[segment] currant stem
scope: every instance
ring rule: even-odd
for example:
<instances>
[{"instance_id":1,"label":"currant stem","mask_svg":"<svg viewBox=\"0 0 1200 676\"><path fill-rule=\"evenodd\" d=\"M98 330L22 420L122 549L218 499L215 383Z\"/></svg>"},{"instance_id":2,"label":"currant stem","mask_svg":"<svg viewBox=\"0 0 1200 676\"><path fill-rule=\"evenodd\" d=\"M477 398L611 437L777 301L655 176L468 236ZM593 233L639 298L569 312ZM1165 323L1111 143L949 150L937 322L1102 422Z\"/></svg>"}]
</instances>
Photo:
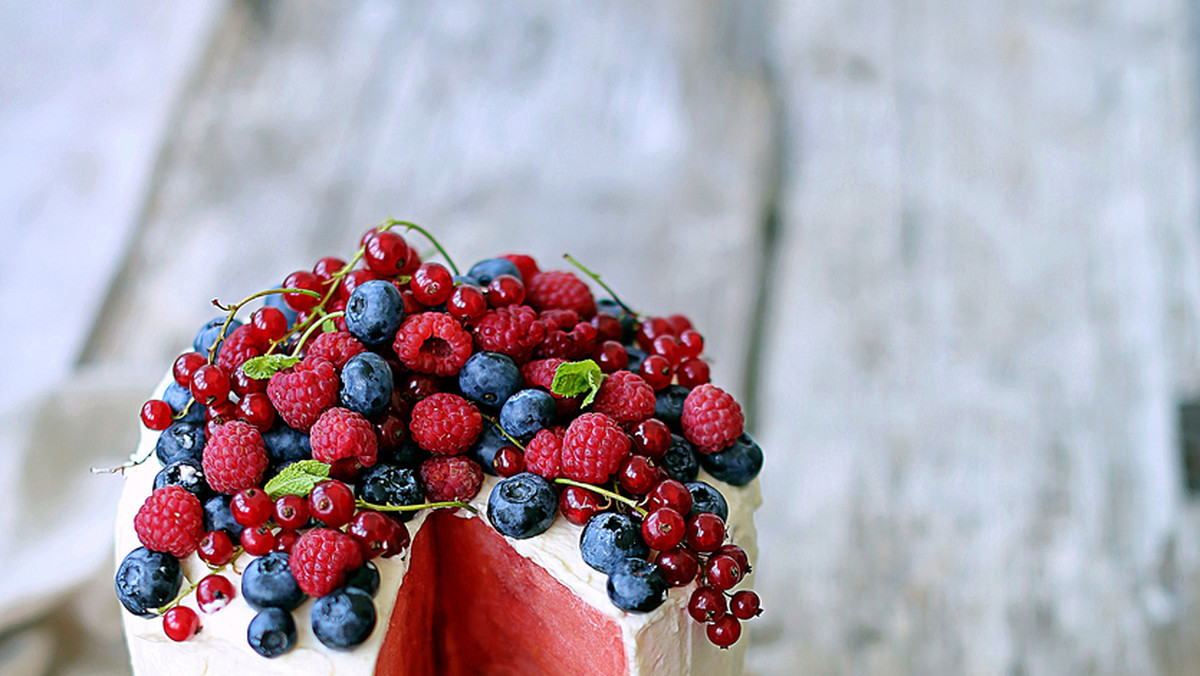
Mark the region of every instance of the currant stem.
<instances>
[{"instance_id":1,"label":"currant stem","mask_svg":"<svg viewBox=\"0 0 1200 676\"><path fill-rule=\"evenodd\" d=\"M636 510L643 516L647 515L647 510L642 507L634 500L620 494L600 487L585 483L579 482L565 478L558 478L553 481L561 485L567 485L582 488L604 496L622 503Z\"/></svg>"},{"instance_id":2,"label":"currant stem","mask_svg":"<svg viewBox=\"0 0 1200 676\"><path fill-rule=\"evenodd\" d=\"M464 509L474 514L478 515L478 510L473 506L465 502L459 501L447 501L409 505L398 506L390 505L378 505L361 500L356 500L356 507L383 512L404 512L419 511L423 509L452 508L457 508Z\"/></svg>"},{"instance_id":3,"label":"currant stem","mask_svg":"<svg viewBox=\"0 0 1200 676\"><path fill-rule=\"evenodd\" d=\"M181 590L173 600L166 604L156 609L156 615L160 616L164 614L172 608L178 606L184 598L194 591L203 580L203 576L195 582L188 580L189 586L185 589ZM231 559L219 567L208 566L210 571L208 575L216 574L233 565L244 550L239 546L234 549ZM236 573L236 567L234 569Z\"/></svg>"},{"instance_id":4,"label":"currant stem","mask_svg":"<svg viewBox=\"0 0 1200 676\"><path fill-rule=\"evenodd\" d=\"M524 452L526 449L525 445L505 431L498 421L491 416L481 413L481 417L489 422L512 444Z\"/></svg>"},{"instance_id":5,"label":"currant stem","mask_svg":"<svg viewBox=\"0 0 1200 676\"><path fill-rule=\"evenodd\" d=\"M226 337L229 326L239 310L248 303L257 298L273 294L294 293L321 298L320 294L312 290L289 288L279 288L259 291L248 296L236 303L228 306L224 305L217 299L212 299L212 304L228 313L225 321L222 326L217 338L210 347L208 351L208 360L210 364L214 363L217 349Z\"/></svg>"},{"instance_id":6,"label":"currant stem","mask_svg":"<svg viewBox=\"0 0 1200 676\"><path fill-rule=\"evenodd\" d=\"M344 316L344 311L331 312L320 317L320 321L312 323L301 336L291 354L292 357L298 357L305 343L311 335L319 327L323 325L325 321L330 321L335 318Z\"/></svg>"},{"instance_id":7,"label":"currant stem","mask_svg":"<svg viewBox=\"0 0 1200 676\"><path fill-rule=\"evenodd\" d=\"M601 279L600 275L593 272L569 254L563 254L564 259L571 263L578 268L592 279L604 289L614 301L633 317L639 317L638 313L636 312L621 300L609 286Z\"/></svg>"},{"instance_id":8,"label":"currant stem","mask_svg":"<svg viewBox=\"0 0 1200 676\"><path fill-rule=\"evenodd\" d=\"M388 227L395 226L402 226L409 230L415 230L428 239L437 249L449 265L453 272L456 276L461 274L459 269L455 264L449 255L439 242L426 230L421 226L414 223L389 218L385 223Z\"/></svg>"}]
</instances>

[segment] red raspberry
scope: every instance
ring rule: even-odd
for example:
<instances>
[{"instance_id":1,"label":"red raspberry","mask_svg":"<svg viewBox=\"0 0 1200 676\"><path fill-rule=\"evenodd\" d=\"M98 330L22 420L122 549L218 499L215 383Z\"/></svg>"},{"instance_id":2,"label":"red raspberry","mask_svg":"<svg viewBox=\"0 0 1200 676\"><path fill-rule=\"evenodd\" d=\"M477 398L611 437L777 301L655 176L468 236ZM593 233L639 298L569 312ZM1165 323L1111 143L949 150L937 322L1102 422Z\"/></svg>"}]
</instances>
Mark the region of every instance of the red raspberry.
<instances>
[{"instance_id":1,"label":"red raspberry","mask_svg":"<svg viewBox=\"0 0 1200 676\"><path fill-rule=\"evenodd\" d=\"M563 475L574 480L595 484L604 483L619 467L623 459L629 454L631 442L618 425L606 415L598 413L584 413L570 423L565 434L562 446L561 469Z\"/></svg>"},{"instance_id":2,"label":"red raspberry","mask_svg":"<svg viewBox=\"0 0 1200 676\"><path fill-rule=\"evenodd\" d=\"M563 427L556 427L540 430L527 445L524 458L526 470L540 475L551 480L557 478L561 475L561 457L563 440L565 432Z\"/></svg>"},{"instance_id":3,"label":"red raspberry","mask_svg":"<svg viewBox=\"0 0 1200 676\"><path fill-rule=\"evenodd\" d=\"M310 434L313 459L329 464L345 458L355 458L361 466L368 467L373 466L376 461L378 449L377 439L372 424L360 414L345 408L335 407L325 411L311 428Z\"/></svg>"},{"instance_id":4,"label":"red raspberry","mask_svg":"<svg viewBox=\"0 0 1200 676\"><path fill-rule=\"evenodd\" d=\"M545 337L545 328L537 318L537 314L532 308L522 305L506 306L488 312L476 325L474 331L475 342L480 350L498 352L509 356L519 363L524 363L531 357L534 349Z\"/></svg>"},{"instance_id":5,"label":"red raspberry","mask_svg":"<svg viewBox=\"0 0 1200 676\"><path fill-rule=\"evenodd\" d=\"M548 331L568 331L575 327L579 322L579 317L578 313L572 310L560 309L551 309L540 312L538 317Z\"/></svg>"},{"instance_id":6,"label":"red raspberry","mask_svg":"<svg viewBox=\"0 0 1200 676\"><path fill-rule=\"evenodd\" d=\"M527 302L538 310L557 309L572 309L585 319L590 319L596 312L597 308L595 300L588 286L573 273L568 271L548 271L537 274L527 285Z\"/></svg>"},{"instance_id":7,"label":"red raspberry","mask_svg":"<svg viewBox=\"0 0 1200 676\"><path fill-rule=\"evenodd\" d=\"M269 463L263 440L258 430L246 422L235 420L216 426L203 449L202 465L207 482L215 491L232 494L244 489L258 486Z\"/></svg>"},{"instance_id":8,"label":"red raspberry","mask_svg":"<svg viewBox=\"0 0 1200 676\"><path fill-rule=\"evenodd\" d=\"M235 373L246 360L263 354L269 345L269 341L260 334L250 323L239 327L226 336L219 350L216 362L227 374Z\"/></svg>"},{"instance_id":9,"label":"red raspberry","mask_svg":"<svg viewBox=\"0 0 1200 676\"><path fill-rule=\"evenodd\" d=\"M710 384L704 384L692 390L685 399L681 419L684 435L690 441L703 453L711 453L724 449L734 442L744 432L744 417L740 406L728 393L717 387Z\"/></svg>"},{"instance_id":10,"label":"red raspberry","mask_svg":"<svg viewBox=\"0 0 1200 676\"><path fill-rule=\"evenodd\" d=\"M339 371L351 357L366 351L365 347L348 332L338 331L334 332L321 333L307 348L305 359L323 358L331 363Z\"/></svg>"},{"instance_id":11,"label":"red raspberry","mask_svg":"<svg viewBox=\"0 0 1200 676\"><path fill-rule=\"evenodd\" d=\"M639 423L653 416L655 411L656 397L653 388L641 377L629 371L617 371L604 379L597 393L593 406L594 411L607 415L624 427L631 429Z\"/></svg>"},{"instance_id":12,"label":"red raspberry","mask_svg":"<svg viewBox=\"0 0 1200 676\"><path fill-rule=\"evenodd\" d=\"M571 414L578 410L581 397L567 398L550 391L557 368L566 361L561 358L548 358L531 361L521 367L521 371L526 387L536 387L546 390L555 399L557 406L557 412L560 417Z\"/></svg>"},{"instance_id":13,"label":"red raspberry","mask_svg":"<svg viewBox=\"0 0 1200 676\"><path fill-rule=\"evenodd\" d=\"M482 428L482 418L475 406L460 396L447 393L435 393L417 402L413 407L410 429L412 439L423 449L439 455L458 455L467 451L479 436Z\"/></svg>"},{"instance_id":14,"label":"red raspberry","mask_svg":"<svg viewBox=\"0 0 1200 676\"><path fill-rule=\"evenodd\" d=\"M533 278L540 270L535 260L531 256L520 254L509 254L500 257L513 263L517 266L523 283L527 286Z\"/></svg>"},{"instance_id":15,"label":"red raspberry","mask_svg":"<svg viewBox=\"0 0 1200 676\"><path fill-rule=\"evenodd\" d=\"M457 374L472 353L471 335L450 315L438 312L425 312L408 317L402 323L396 335L393 347L401 362L414 371L446 377Z\"/></svg>"},{"instance_id":16,"label":"red raspberry","mask_svg":"<svg viewBox=\"0 0 1200 676\"><path fill-rule=\"evenodd\" d=\"M363 557L361 547L351 535L329 528L315 528L302 534L292 547L289 563L293 576L302 591L314 598L326 595L343 585L347 575L363 565Z\"/></svg>"},{"instance_id":17,"label":"red raspberry","mask_svg":"<svg viewBox=\"0 0 1200 676\"><path fill-rule=\"evenodd\" d=\"M281 371L273 375L268 383L267 392L271 402L288 425L302 431L308 431L324 410L336 404L338 399L339 380L334 364L320 357L304 360L292 368Z\"/></svg>"},{"instance_id":18,"label":"red raspberry","mask_svg":"<svg viewBox=\"0 0 1200 676\"><path fill-rule=\"evenodd\" d=\"M135 530L141 543L150 550L168 553L177 557L185 557L195 551L204 533L202 508L200 502L192 493L177 485L168 485L153 491L138 511L134 520Z\"/></svg>"},{"instance_id":19,"label":"red raspberry","mask_svg":"<svg viewBox=\"0 0 1200 676\"><path fill-rule=\"evenodd\" d=\"M428 458L420 467L420 474L427 498L431 502L450 501L457 500L467 502L478 494L483 478L482 470L477 462L469 458L458 456Z\"/></svg>"}]
</instances>

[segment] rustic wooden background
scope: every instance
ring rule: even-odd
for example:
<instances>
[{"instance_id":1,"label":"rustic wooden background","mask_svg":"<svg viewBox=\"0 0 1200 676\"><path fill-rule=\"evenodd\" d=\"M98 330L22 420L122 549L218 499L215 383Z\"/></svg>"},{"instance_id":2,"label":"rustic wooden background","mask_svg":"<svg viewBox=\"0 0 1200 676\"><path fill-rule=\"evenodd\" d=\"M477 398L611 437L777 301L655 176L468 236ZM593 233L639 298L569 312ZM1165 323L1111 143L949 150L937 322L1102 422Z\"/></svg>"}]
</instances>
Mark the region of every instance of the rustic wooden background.
<instances>
[{"instance_id":1,"label":"rustic wooden background","mask_svg":"<svg viewBox=\"0 0 1200 676\"><path fill-rule=\"evenodd\" d=\"M548 263L567 250L595 265L640 309L687 312L704 331L716 360L713 375L746 402L766 451L759 582L769 613L754 625L751 674L1195 675L1200 672L1200 504L1184 490L1176 419L1179 403L1200 391L1200 223L1196 192L1198 163L1196 6L1183 0L893 0L757 0L745 2L292 2L120 0L68 6L24 0L0 6L0 226L10 251L0 271L0 297L7 298L0 407L72 379L119 380L135 403L204 318L209 297L238 298L327 253L351 250L360 232L388 214L433 226L461 263L502 251L526 250ZM121 672L119 645L49 662L60 673ZM105 612L57 614L43 637L79 629L104 635ZM87 456L118 456L133 424Z\"/></svg>"}]
</instances>

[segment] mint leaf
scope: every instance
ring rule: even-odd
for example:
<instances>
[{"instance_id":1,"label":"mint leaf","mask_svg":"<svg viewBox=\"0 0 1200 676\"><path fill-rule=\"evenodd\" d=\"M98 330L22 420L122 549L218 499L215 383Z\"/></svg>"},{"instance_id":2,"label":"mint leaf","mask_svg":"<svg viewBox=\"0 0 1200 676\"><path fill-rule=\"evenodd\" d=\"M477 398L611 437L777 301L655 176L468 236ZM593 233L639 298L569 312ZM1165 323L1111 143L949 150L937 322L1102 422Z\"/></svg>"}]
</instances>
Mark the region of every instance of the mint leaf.
<instances>
[{"instance_id":1,"label":"mint leaf","mask_svg":"<svg viewBox=\"0 0 1200 676\"><path fill-rule=\"evenodd\" d=\"M330 466L316 460L301 460L283 468L281 472L269 481L264 488L270 498L275 499L284 495L295 495L307 497L315 485L328 478Z\"/></svg>"},{"instance_id":2,"label":"mint leaf","mask_svg":"<svg viewBox=\"0 0 1200 676\"><path fill-rule=\"evenodd\" d=\"M241 367L243 372L249 377L258 380L268 379L277 372L295 365L300 359L296 357L280 354L269 354L252 358L243 363Z\"/></svg>"},{"instance_id":3,"label":"mint leaf","mask_svg":"<svg viewBox=\"0 0 1200 676\"><path fill-rule=\"evenodd\" d=\"M581 404L585 407L592 403L605 376L601 369L595 361L589 359L581 361L563 363L556 370L551 389L553 393L566 397L575 397L587 393Z\"/></svg>"}]
</instances>

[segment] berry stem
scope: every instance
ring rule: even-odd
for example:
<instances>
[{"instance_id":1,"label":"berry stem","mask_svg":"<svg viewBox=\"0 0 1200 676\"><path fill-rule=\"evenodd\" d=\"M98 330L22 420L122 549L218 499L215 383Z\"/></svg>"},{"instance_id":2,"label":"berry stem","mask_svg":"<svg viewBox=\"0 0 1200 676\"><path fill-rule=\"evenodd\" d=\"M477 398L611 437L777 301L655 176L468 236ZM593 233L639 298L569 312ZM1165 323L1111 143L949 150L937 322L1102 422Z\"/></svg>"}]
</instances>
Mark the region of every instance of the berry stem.
<instances>
[{"instance_id":1,"label":"berry stem","mask_svg":"<svg viewBox=\"0 0 1200 676\"><path fill-rule=\"evenodd\" d=\"M330 321L335 318L344 316L344 311L338 311L326 314L321 317L321 321L312 323L301 336L291 354L292 357L298 357L305 343L311 335L319 327L323 326L325 321Z\"/></svg>"},{"instance_id":2,"label":"berry stem","mask_svg":"<svg viewBox=\"0 0 1200 676\"><path fill-rule=\"evenodd\" d=\"M564 253L562 257L578 268L602 287L617 304L633 317L638 317L639 315L619 298L611 288L602 280L600 275L593 272L569 254Z\"/></svg>"},{"instance_id":3,"label":"berry stem","mask_svg":"<svg viewBox=\"0 0 1200 676\"><path fill-rule=\"evenodd\" d=\"M465 502L459 501L447 501L409 505L396 506L392 505L379 505L367 502L361 499L356 501L356 506L363 509L367 509L382 512L403 512L418 511L424 509L451 508L457 508L464 509L474 514L478 515L478 510L473 506Z\"/></svg>"},{"instance_id":4,"label":"berry stem","mask_svg":"<svg viewBox=\"0 0 1200 676\"><path fill-rule=\"evenodd\" d=\"M437 249L449 265L453 272L456 276L461 274L459 269L455 264L449 255L439 242L426 230L422 227L414 223L389 218L385 223L386 227L397 226L403 226L408 230L415 230L428 239Z\"/></svg>"},{"instance_id":5,"label":"berry stem","mask_svg":"<svg viewBox=\"0 0 1200 676\"><path fill-rule=\"evenodd\" d=\"M589 484L575 481L567 478L558 478L553 481L558 484L579 487L620 502L632 508L637 511L644 517L648 512L643 508L634 500L603 488Z\"/></svg>"},{"instance_id":6,"label":"berry stem","mask_svg":"<svg viewBox=\"0 0 1200 676\"><path fill-rule=\"evenodd\" d=\"M218 308L227 312L227 316L216 339L208 351L208 360L210 364L215 363L216 353L218 347L226 337L228 328L238 311L248 303L257 298L273 294L296 293L321 298L320 294L310 290L289 288L277 288L258 291L244 298L235 304L226 306L217 299L212 299L212 304Z\"/></svg>"},{"instance_id":7,"label":"berry stem","mask_svg":"<svg viewBox=\"0 0 1200 676\"><path fill-rule=\"evenodd\" d=\"M525 445L505 431L498 421L494 418L486 414L480 413L481 417L490 423L512 444L524 452L526 449Z\"/></svg>"}]
</instances>

